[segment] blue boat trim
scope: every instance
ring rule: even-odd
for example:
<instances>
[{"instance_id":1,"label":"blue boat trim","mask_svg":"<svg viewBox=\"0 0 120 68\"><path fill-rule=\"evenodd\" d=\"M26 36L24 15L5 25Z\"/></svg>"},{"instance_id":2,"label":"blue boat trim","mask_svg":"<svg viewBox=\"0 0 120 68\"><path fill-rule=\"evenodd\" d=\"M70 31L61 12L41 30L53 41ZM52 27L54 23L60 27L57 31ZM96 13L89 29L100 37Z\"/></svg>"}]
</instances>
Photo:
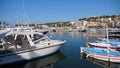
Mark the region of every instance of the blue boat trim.
<instances>
[{"instance_id":1,"label":"blue boat trim","mask_svg":"<svg viewBox=\"0 0 120 68\"><path fill-rule=\"evenodd\" d=\"M85 48L87 47L83 48L84 50L85 51L91 53L102 55L108 55L108 54L107 50L102 50L91 48ZM109 51L109 56L120 56L120 53L116 51Z\"/></svg>"}]
</instances>

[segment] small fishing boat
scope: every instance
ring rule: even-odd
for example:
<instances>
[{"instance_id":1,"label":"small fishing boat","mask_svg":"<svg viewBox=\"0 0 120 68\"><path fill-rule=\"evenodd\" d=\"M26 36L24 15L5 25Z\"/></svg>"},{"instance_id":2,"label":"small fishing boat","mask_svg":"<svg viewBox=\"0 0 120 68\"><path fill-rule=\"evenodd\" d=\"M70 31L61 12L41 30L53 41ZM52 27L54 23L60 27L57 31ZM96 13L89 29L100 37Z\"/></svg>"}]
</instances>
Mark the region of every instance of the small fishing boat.
<instances>
[{"instance_id":1,"label":"small fishing boat","mask_svg":"<svg viewBox=\"0 0 120 68\"><path fill-rule=\"evenodd\" d=\"M88 43L89 47L103 49L107 49L107 47L108 45L110 49L115 51L119 51L120 49L120 40L110 39L108 40L109 42L107 45L107 39L102 39L100 38L99 40L93 43L90 42Z\"/></svg>"},{"instance_id":2,"label":"small fishing boat","mask_svg":"<svg viewBox=\"0 0 120 68\"><path fill-rule=\"evenodd\" d=\"M85 47L81 47L81 53L82 53L86 55L86 57L91 57L99 60L111 62L120 63L120 53L117 51L109 51L109 52L108 54L108 50L102 50L93 48Z\"/></svg>"},{"instance_id":3,"label":"small fishing boat","mask_svg":"<svg viewBox=\"0 0 120 68\"><path fill-rule=\"evenodd\" d=\"M39 32L35 32L34 30L11 30L11 31L7 33L3 36L0 39L0 65L5 64L7 64L21 61L26 60L30 60L34 58L45 56L53 53L59 50L62 45L67 41L63 40L54 40L50 39L47 35L44 35Z\"/></svg>"}]
</instances>

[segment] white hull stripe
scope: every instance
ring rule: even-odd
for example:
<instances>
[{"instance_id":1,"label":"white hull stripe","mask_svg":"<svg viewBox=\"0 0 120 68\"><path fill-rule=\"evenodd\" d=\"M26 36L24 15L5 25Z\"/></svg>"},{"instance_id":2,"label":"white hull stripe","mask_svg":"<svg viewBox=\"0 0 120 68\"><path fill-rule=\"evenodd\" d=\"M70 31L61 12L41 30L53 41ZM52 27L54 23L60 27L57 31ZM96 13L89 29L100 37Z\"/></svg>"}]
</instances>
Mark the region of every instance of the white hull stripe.
<instances>
[{"instance_id":1,"label":"white hull stripe","mask_svg":"<svg viewBox=\"0 0 120 68\"><path fill-rule=\"evenodd\" d=\"M0 57L9 56L10 55L14 55L27 52L33 51L37 50L44 49L57 46L63 46L60 44L58 45L57 45L46 47L42 48L38 48L34 49L36 48L32 49L23 51L17 52L15 52L11 53L11 52L7 54L0 55Z\"/></svg>"}]
</instances>

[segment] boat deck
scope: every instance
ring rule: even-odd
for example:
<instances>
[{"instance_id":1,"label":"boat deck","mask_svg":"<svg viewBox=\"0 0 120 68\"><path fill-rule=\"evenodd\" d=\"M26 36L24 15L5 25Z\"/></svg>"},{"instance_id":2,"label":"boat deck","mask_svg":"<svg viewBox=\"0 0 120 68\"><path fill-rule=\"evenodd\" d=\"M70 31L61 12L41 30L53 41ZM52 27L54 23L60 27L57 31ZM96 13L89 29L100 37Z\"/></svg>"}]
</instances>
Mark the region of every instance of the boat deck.
<instances>
[{"instance_id":1,"label":"boat deck","mask_svg":"<svg viewBox=\"0 0 120 68\"><path fill-rule=\"evenodd\" d=\"M102 55L108 55L108 54L107 50L102 50L90 48L83 48L84 51L91 53ZM120 56L120 53L116 51L109 51L109 56Z\"/></svg>"}]
</instances>

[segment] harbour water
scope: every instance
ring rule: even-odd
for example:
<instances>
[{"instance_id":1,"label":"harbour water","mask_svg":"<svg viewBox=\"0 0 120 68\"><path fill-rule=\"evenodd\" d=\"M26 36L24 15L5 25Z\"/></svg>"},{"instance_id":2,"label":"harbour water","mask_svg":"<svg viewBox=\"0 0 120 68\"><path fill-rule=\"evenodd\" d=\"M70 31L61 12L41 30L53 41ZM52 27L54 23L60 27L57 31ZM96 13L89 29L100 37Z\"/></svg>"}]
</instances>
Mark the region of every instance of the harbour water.
<instances>
[{"instance_id":1,"label":"harbour water","mask_svg":"<svg viewBox=\"0 0 120 68\"><path fill-rule=\"evenodd\" d=\"M94 42L97 38L97 36L89 36L89 37L87 36L91 33L87 34L89 33L79 32L56 32L54 33L49 33L50 38L54 39L65 40L67 41L61 49L57 52L53 54L46 56L38 58L28 61L21 62L13 64L6 65L4 66L0 66L0 68L120 68L120 64L117 64L105 62L93 59L94 58L87 58L80 54L80 48L81 46L85 46L86 42L86 40L87 38L89 42ZM93 35L95 34L90 34Z\"/></svg>"}]
</instances>

